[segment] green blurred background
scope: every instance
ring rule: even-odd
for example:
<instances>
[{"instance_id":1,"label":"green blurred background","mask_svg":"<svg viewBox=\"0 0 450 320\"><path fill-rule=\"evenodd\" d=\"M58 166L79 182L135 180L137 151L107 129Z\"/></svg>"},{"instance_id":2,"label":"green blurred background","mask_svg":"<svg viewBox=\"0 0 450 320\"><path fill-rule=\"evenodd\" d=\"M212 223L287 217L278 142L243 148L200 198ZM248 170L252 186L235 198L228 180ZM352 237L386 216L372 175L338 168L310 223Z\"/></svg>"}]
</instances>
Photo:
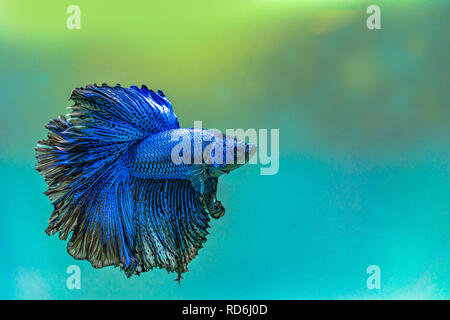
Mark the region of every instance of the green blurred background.
<instances>
[{"instance_id":1,"label":"green blurred background","mask_svg":"<svg viewBox=\"0 0 450 320\"><path fill-rule=\"evenodd\" d=\"M449 134L449 1L297 1L291 0L163 1L26 1L0 0L0 299L24 299L293 299L390 298L450 299ZM124 85L141 84L164 91L171 100L182 126L189 127L198 119L208 128L280 128L280 170L276 176L260 176L258 166L246 166L221 180L219 195L228 211L222 219L212 222L211 234L179 287L165 271L157 270L128 279L117 268L93 269L87 261L76 261L66 253L66 243L43 233L53 207L43 193L46 184L35 170L34 148L38 140L47 136L43 126L57 115L67 113L71 89L93 82ZM66 289L66 267L78 264L82 273L82 290ZM370 4L380 5L382 30L366 29L366 8ZM73 3L81 7L81 30L66 29L66 8ZM370 264L381 267L381 290L368 290L366 269Z\"/></svg>"}]
</instances>

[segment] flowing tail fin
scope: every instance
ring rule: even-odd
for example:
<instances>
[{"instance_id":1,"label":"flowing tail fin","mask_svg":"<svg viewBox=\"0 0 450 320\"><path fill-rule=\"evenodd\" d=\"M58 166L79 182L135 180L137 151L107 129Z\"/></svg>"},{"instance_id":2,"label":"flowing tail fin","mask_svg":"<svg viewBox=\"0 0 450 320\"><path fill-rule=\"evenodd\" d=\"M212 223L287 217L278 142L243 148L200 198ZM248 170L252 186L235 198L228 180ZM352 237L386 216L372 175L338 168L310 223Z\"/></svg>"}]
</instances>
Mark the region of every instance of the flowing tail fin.
<instances>
[{"instance_id":1,"label":"flowing tail fin","mask_svg":"<svg viewBox=\"0 0 450 320\"><path fill-rule=\"evenodd\" d=\"M67 119L63 115L51 121L46 127L49 131L48 139L39 141L36 151L37 161L36 169L45 177L48 189L45 193L52 201L54 208L46 231L49 236L59 232L61 240L65 240L71 232L74 232L68 244L68 252L77 259L87 259L97 268L112 265L121 267L129 275L141 268L136 253L136 234L133 195L127 170L122 162L122 155L133 145L151 134L165 130L179 128L178 120L173 112L171 104L161 91L155 93L144 86L140 89L134 86L130 88L89 85L83 88L74 89L70 98L75 102Z\"/></svg>"}]
</instances>

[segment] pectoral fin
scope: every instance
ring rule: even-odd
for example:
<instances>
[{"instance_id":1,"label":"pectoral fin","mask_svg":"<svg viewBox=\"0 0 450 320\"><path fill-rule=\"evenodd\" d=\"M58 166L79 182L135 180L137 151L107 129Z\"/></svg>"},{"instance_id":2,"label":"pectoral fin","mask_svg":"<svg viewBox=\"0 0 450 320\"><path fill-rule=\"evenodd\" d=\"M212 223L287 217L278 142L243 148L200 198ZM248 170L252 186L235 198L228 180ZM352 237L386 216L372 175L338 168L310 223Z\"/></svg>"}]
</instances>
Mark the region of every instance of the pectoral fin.
<instances>
[{"instance_id":1,"label":"pectoral fin","mask_svg":"<svg viewBox=\"0 0 450 320\"><path fill-rule=\"evenodd\" d=\"M200 193L202 196L205 192L206 188L206 180L208 179L208 175L206 169L206 165L200 164L193 164L191 168L189 175L188 173L188 178L190 181L195 190L196 191Z\"/></svg>"}]
</instances>

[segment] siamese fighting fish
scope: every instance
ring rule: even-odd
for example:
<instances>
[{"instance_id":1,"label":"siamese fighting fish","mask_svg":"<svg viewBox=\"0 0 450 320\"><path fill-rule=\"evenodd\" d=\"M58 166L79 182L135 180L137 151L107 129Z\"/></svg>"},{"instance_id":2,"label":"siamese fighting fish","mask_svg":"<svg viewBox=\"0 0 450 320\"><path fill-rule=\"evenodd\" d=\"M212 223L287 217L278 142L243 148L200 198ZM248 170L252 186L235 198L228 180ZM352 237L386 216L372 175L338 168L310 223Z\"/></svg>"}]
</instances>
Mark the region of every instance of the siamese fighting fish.
<instances>
[{"instance_id":1,"label":"siamese fighting fish","mask_svg":"<svg viewBox=\"0 0 450 320\"><path fill-rule=\"evenodd\" d=\"M163 92L150 90L145 86L124 87L92 84L73 90L70 98L74 103L68 116L60 116L46 124L48 139L39 141L36 148L37 170L45 179L48 187L45 193L50 199L54 207L46 231L49 236L58 233L61 240L65 240L70 236L67 247L69 254L76 259L87 259L96 269L109 266L120 267L128 277L159 267L176 273L178 282L207 239L210 217L220 218L226 210L216 196L218 178L248 162L256 150L256 145L225 135L218 131L199 128L181 128L170 102Z\"/></svg>"}]
</instances>

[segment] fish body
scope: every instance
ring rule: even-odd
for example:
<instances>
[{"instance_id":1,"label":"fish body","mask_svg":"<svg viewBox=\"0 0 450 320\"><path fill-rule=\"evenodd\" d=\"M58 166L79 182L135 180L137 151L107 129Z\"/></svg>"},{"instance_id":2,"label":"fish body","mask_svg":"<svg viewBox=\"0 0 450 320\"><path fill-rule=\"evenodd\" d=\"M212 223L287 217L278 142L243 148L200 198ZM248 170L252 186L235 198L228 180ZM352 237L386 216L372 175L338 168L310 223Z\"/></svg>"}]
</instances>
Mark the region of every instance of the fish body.
<instances>
[{"instance_id":1,"label":"fish body","mask_svg":"<svg viewBox=\"0 0 450 320\"><path fill-rule=\"evenodd\" d=\"M36 151L37 163L36 168L44 177L48 186L46 194L55 206L46 231L49 235L58 234L63 241L71 234L67 251L77 259L87 259L94 267L119 266L129 276L150 270L155 267L178 273L177 281L205 242L210 215L218 219L226 211L216 197L218 179L221 175L242 166L255 152L255 146L227 136L217 131L195 128L181 128L170 102L162 91L155 92L144 86L140 88L133 86L129 88L90 85L72 90L71 99L75 102L68 117L60 116L52 121L45 127L49 130L48 139L39 141Z\"/></svg>"}]
</instances>

